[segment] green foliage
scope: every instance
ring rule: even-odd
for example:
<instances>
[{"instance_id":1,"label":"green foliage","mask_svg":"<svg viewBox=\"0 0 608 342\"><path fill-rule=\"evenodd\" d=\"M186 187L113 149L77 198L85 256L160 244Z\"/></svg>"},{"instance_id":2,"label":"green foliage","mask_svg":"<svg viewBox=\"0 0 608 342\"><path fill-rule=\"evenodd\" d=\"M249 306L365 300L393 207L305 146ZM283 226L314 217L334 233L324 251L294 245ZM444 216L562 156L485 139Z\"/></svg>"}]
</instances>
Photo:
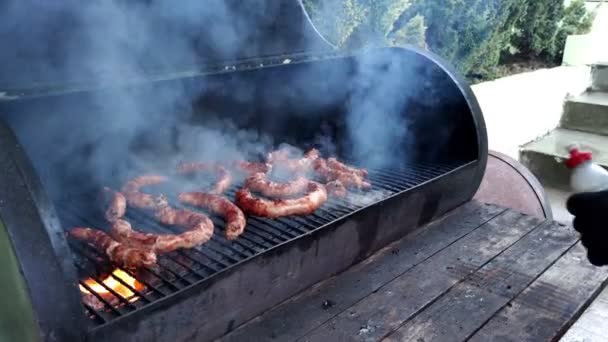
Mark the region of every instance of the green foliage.
<instances>
[{"instance_id":1,"label":"green foliage","mask_svg":"<svg viewBox=\"0 0 608 342\"><path fill-rule=\"evenodd\" d=\"M590 32L600 4L594 11L590 12L587 11L584 0L575 0L565 8L563 17L560 23L556 34L554 46L552 52L552 57L555 58L562 56L566 41L568 35L572 35L585 34Z\"/></svg>"},{"instance_id":2,"label":"green foliage","mask_svg":"<svg viewBox=\"0 0 608 342\"><path fill-rule=\"evenodd\" d=\"M520 30L520 34L514 38L514 45L517 46L520 52L533 56L550 55L555 51L556 38L559 22L564 9L563 0L537 0L528 2L526 15L520 17L516 24Z\"/></svg>"},{"instance_id":3,"label":"green foliage","mask_svg":"<svg viewBox=\"0 0 608 342\"><path fill-rule=\"evenodd\" d=\"M517 47L517 52L521 55L537 58L555 63L560 63L567 35L588 33L595 17L595 12L587 12L584 0L573 0L566 8L562 0L537 0L527 5L526 15L520 17L516 24L519 34L513 39L512 44Z\"/></svg>"},{"instance_id":4,"label":"green foliage","mask_svg":"<svg viewBox=\"0 0 608 342\"><path fill-rule=\"evenodd\" d=\"M483 78L494 73L494 69L499 63L504 53L515 53L519 50L511 44L518 31L516 27L516 23L521 16L525 15L527 7L527 0L506 0L500 2L499 7L495 8L494 16L491 18L495 26L488 30L491 32L486 40L479 42L476 48L472 50L467 59L462 62L460 66L461 70L467 74L472 74Z\"/></svg>"},{"instance_id":5,"label":"green foliage","mask_svg":"<svg viewBox=\"0 0 608 342\"><path fill-rule=\"evenodd\" d=\"M497 66L516 56L544 60L555 63L560 62L567 35L586 33L590 29L595 14L586 12L584 0L573 0L566 8L562 0L353 0L305 0L305 4L318 28L331 41L341 48L356 48L372 45L398 45L409 44L426 47L450 61L464 74L480 78L486 78L494 74Z\"/></svg>"},{"instance_id":6,"label":"green foliage","mask_svg":"<svg viewBox=\"0 0 608 342\"><path fill-rule=\"evenodd\" d=\"M410 0L305 0L305 5L310 14L313 21L326 38L339 47L344 48L358 48L373 45L398 45L406 43L420 46L424 46L425 27L423 16L416 16L410 21L401 24L398 20L410 5Z\"/></svg>"},{"instance_id":7,"label":"green foliage","mask_svg":"<svg viewBox=\"0 0 608 342\"><path fill-rule=\"evenodd\" d=\"M305 6L317 28L321 31L328 40L340 47L344 46L346 42L351 36L357 27L361 25L368 16L369 9L359 4L358 0L331 0L327 1L321 0L309 0L304 2Z\"/></svg>"},{"instance_id":8,"label":"green foliage","mask_svg":"<svg viewBox=\"0 0 608 342\"><path fill-rule=\"evenodd\" d=\"M412 45L422 47L426 47L425 36L426 29L424 17L422 15L418 14L402 25L389 34L387 38L391 45L397 46L404 45Z\"/></svg>"}]
</instances>

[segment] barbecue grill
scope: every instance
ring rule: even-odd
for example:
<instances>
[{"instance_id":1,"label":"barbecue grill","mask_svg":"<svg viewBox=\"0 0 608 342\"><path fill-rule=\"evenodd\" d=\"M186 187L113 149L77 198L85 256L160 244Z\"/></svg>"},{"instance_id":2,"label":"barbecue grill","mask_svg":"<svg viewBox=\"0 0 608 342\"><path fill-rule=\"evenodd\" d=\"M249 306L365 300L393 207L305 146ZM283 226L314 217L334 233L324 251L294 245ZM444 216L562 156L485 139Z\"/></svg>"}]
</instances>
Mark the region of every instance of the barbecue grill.
<instances>
[{"instance_id":1,"label":"barbecue grill","mask_svg":"<svg viewBox=\"0 0 608 342\"><path fill-rule=\"evenodd\" d=\"M302 290L357 263L385 245L417 229L470 200L479 188L486 167L487 139L482 113L468 84L448 64L430 52L411 47L389 47L350 52L336 51L315 29L299 1L278 1L271 20L259 20L260 14L239 10L230 21L257 23L245 45L227 55L218 42L209 42L196 51L198 63L175 59L163 65L145 65L137 75L127 74L109 79L97 77L108 65L88 63L72 64L67 46L57 43L52 72L42 66L49 57L32 42L43 30L22 30L3 37L13 42L21 57L0 52L5 70L0 85L0 154L3 167L0 196L3 313L2 335L13 341L50 340L126 341L205 340L219 337ZM352 164L368 168L372 190L329 201L311 215L270 219L249 216L244 234L233 242L223 238L223 220L212 216L216 229L212 240L201 246L160 256L157 266L128 271L111 264L103 254L89 245L66 238L65 232L76 225L107 229L98 195L103 186L118 188L133 175L169 170L177 161L231 156L212 152L225 147L212 141L253 141L272 148L283 142L304 150L315 147ZM177 232L177 228L161 225L145 212L129 209L127 217L135 226L150 232ZM229 151L248 151L240 155L255 159L256 147L238 145ZM70 30L55 32L52 40L60 43L74 38ZM236 181L226 195L231 199L242 184ZM144 52L163 53L159 50L143 48Z\"/></svg>"}]
</instances>

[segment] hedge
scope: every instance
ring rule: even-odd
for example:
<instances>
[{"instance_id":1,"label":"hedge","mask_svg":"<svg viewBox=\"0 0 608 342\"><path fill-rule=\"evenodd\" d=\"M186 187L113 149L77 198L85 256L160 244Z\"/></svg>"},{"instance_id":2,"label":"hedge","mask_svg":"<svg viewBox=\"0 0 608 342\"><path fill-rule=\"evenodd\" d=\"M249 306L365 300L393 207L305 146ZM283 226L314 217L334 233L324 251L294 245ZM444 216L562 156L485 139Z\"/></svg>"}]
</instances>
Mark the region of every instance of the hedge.
<instances>
[{"instance_id":1,"label":"hedge","mask_svg":"<svg viewBox=\"0 0 608 342\"><path fill-rule=\"evenodd\" d=\"M567 35L589 32L595 13L586 13L584 0L574 0L566 8L562 0L352 0L305 0L305 5L317 27L331 41L341 48L350 49L373 45L394 45L411 44L425 47L449 60L463 73L472 78L491 78L497 66L515 57L521 58L538 59L551 63L560 63Z\"/></svg>"}]
</instances>

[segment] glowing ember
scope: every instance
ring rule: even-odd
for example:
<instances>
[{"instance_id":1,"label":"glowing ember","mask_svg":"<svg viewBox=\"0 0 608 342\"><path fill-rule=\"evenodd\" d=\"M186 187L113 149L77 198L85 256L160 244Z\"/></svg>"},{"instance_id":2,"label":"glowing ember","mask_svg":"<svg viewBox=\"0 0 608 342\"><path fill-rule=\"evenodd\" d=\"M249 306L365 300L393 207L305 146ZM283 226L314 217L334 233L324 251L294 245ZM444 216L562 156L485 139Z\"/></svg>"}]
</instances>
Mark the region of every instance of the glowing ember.
<instances>
[{"instance_id":1,"label":"glowing ember","mask_svg":"<svg viewBox=\"0 0 608 342\"><path fill-rule=\"evenodd\" d=\"M87 286L105 299L113 297L113 295L107 288L111 289L122 297L130 301L136 301L138 298L134 292L130 288L141 290L145 287L135 279L125 272L116 268L109 276L102 281L105 287L94 280L90 278L84 281ZM88 289L81 285L80 286L80 290L85 294L92 294ZM123 283L129 285L129 287L123 285ZM118 279L122 280L122 284Z\"/></svg>"}]
</instances>

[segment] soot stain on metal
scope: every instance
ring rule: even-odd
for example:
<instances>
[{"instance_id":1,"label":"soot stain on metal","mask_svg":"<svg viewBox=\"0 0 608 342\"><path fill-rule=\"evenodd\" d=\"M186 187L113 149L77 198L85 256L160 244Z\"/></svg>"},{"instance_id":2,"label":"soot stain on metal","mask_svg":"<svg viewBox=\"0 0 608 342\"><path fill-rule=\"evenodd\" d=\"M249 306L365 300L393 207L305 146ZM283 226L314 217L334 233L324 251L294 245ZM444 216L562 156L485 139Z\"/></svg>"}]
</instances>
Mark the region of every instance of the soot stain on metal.
<instances>
[{"instance_id":1,"label":"soot stain on metal","mask_svg":"<svg viewBox=\"0 0 608 342\"><path fill-rule=\"evenodd\" d=\"M372 248L378 234L378 217L379 213L375 213L375 215L358 215L354 219L356 224L355 227L357 231L358 240L359 244L359 253L356 260L359 260L366 256ZM383 210L378 210L379 212Z\"/></svg>"}]
</instances>

